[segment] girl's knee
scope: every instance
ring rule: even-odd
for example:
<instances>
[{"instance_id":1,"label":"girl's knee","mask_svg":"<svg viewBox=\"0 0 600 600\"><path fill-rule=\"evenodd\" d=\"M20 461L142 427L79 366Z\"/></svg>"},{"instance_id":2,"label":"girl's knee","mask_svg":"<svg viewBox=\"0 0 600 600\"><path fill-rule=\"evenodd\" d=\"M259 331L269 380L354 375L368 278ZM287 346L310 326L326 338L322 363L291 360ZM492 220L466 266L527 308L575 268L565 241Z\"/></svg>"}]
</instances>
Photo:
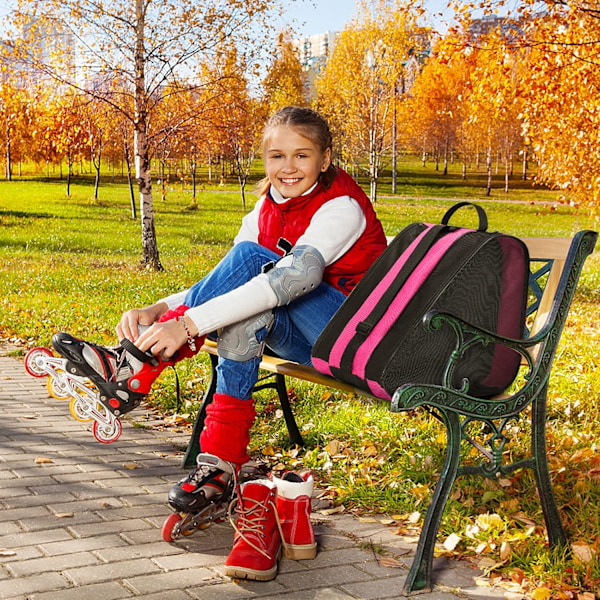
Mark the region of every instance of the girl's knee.
<instances>
[{"instance_id":1,"label":"girl's knee","mask_svg":"<svg viewBox=\"0 0 600 600\"><path fill-rule=\"evenodd\" d=\"M230 255L233 257L239 256L245 259L252 256L257 255L263 255L265 248L259 245L258 243L250 241L241 241L233 246L230 251Z\"/></svg>"}]
</instances>

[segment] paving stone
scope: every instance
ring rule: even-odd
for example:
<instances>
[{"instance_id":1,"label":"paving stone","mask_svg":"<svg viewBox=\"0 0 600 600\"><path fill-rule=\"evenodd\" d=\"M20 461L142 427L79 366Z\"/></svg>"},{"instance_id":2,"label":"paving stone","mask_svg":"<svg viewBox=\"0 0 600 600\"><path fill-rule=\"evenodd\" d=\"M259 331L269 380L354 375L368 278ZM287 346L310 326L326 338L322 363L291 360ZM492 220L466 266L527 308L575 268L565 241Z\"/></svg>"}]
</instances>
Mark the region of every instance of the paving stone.
<instances>
[{"instance_id":1,"label":"paving stone","mask_svg":"<svg viewBox=\"0 0 600 600\"><path fill-rule=\"evenodd\" d=\"M10 563L7 567L14 577L19 577L32 575L52 571L59 572L69 568L85 566L96 564L101 564L100 560L90 552L83 552L55 557L46 557L21 561Z\"/></svg>"},{"instance_id":2,"label":"paving stone","mask_svg":"<svg viewBox=\"0 0 600 600\"><path fill-rule=\"evenodd\" d=\"M72 535L64 528L57 528L50 530L45 530L37 532L21 533L10 535L0 537L0 548L7 548L9 549L53 542L58 542L72 539Z\"/></svg>"},{"instance_id":3,"label":"paving stone","mask_svg":"<svg viewBox=\"0 0 600 600\"><path fill-rule=\"evenodd\" d=\"M94 551L109 548L128 545L127 542L117 535L108 535L90 538L72 539L67 541L51 543L40 544L40 548L49 556L53 556L85 551Z\"/></svg>"},{"instance_id":4,"label":"paving stone","mask_svg":"<svg viewBox=\"0 0 600 600\"><path fill-rule=\"evenodd\" d=\"M29 577L12 578L7 580L0 580L0 599L5 599L17 596L20 594L28 596L34 593L53 590L60 590L69 587L68 581L58 573L51 573L36 574Z\"/></svg>"},{"instance_id":5,"label":"paving stone","mask_svg":"<svg viewBox=\"0 0 600 600\"><path fill-rule=\"evenodd\" d=\"M214 572L206 568L191 569L181 570L153 575L145 575L137 577L128 577L124 580L124 584L131 589L138 595L153 593L163 590L186 589L196 586L206 584L217 576Z\"/></svg>"},{"instance_id":6,"label":"paving stone","mask_svg":"<svg viewBox=\"0 0 600 600\"><path fill-rule=\"evenodd\" d=\"M88 537L106 534L111 531L127 532L141 530L146 530L150 529L156 533L156 528L146 521L142 519L127 519L125 520L116 520L104 521L88 524L80 524L71 525L69 529L77 537Z\"/></svg>"},{"instance_id":7,"label":"paving stone","mask_svg":"<svg viewBox=\"0 0 600 600\"><path fill-rule=\"evenodd\" d=\"M300 578L294 573L286 573L278 575L277 581L289 590L294 590L311 589L312 587L333 586L339 584L350 582L370 581L373 578L368 574L352 565L342 565L334 567L310 568L304 577Z\"/></svg>"},{"instance_id":8,"label":"paving stone","mask_svg":"<svg viewBox=\"0 0 600 600\"><path fill-rule=\"evenodd\" d=\"M217 565L224 565L227 555L217 551L212 553L208 552L202 553L188 553L184 554L158 557L153 560L163 571L171 571L192 568L205 567L209 567Z\"/></svg>"},{"instance_id":9,"label":"paving stone","mask_svg":"<svg viewBox=\"0 0 600 600\"><path fill-rule=\"evenodd\" d=\"M74 587L54 592L41 593L32 595L26 600L119 600L123 598L130 598L134 595L118 582L109 582L107 583L97 584L80 587Z\"/></svg>"},{"instance_id":10,"label":"paving stone","mask_svg":"<svg viewBox=\"0 0 600 600\"><path fill-rule=\"evenodd\" d=\"M153 543L137 544L133 546L127 545L128 546L106 548L101 550L94 551L95 555L104 562L115 562L139 558L158 558L163 556L178 555L183 555L187 552L183 548L179 548L172 544L168 544L161 540Z\"/></svg>"},{"instance_id":11,"label":"paving stone","mask_svg":"<svg viewBox=\"0 0 600 600\"><path fill-rule=\"evenodd\" d=\"M144 575L153 575L162 571L153 561L146 559L138 559L136 560L130 560L117 563L116 562L76 568L67 569L63 571L64 575L77 586L87 585L93 583L107 582Z\"/></svg>"}]
</instances>

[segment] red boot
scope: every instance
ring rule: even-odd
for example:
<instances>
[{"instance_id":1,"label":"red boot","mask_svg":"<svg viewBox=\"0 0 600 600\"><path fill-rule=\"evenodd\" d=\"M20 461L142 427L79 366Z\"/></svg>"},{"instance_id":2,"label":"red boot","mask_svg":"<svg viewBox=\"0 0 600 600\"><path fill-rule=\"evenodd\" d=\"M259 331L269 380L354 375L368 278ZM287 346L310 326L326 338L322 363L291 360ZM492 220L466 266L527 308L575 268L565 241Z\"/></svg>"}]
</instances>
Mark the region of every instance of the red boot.
<instances>
[{"instance_id":1,"label":"red boot","mask_svg":"<svg viewBox=\"0 0 600 600\"><path fill-rule=\"evenodd\" d=\"M276 506L277 487L269 479L245 482L241 487L239 494L237 506L237 523L229 516L235 531L233 547L225 563L225 575L233 578L266 581L274 579L277 573L282 544Z\"/></svg>"},{"instance_id":2,"label":"red boot","mask_svg":"<svg viewBox=\"0 0 600 600\"><path fill-rule=\"evenodd\" d=\"M306 559L312 559L316 558L317 548L313 527L309 517L312 511L311 500L314 487L314 480L308 472L303 477L295 473L288 472L281 479L273 476L273 480L277 488L277 510L284 540L284 554L286 558L297 560Z\"/></svg>"}]
</instances>

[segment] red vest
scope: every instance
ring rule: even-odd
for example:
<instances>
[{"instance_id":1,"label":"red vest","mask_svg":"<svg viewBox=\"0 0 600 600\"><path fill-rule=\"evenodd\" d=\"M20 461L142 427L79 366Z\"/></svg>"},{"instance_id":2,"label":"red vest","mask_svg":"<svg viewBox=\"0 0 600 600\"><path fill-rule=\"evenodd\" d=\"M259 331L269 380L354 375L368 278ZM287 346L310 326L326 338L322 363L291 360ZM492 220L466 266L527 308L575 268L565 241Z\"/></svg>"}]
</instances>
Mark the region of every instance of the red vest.
<instances>
[{"instance_id":1,"label":"red vest","mask_svg":"<svg viewBox=\"0 0 600 600\"><path fill-rule=\"evenodd\" d=\"M366 227L363 233L353 246L340 258L325 269L324 278L326 282L347 294L353 289L373 262L386 246L386 238L381 224L377 217L370 201L364 192L346 172L338 168L337 174L331 187L325 190L319 183L310 194L293 199L282 204L278 204L273 200L268 191L261 208L258 221L259 231L258 242L263 246L283 255L283 251L276 246L281 237L287 240L291 245L295 245L298 239L306 230L314 214L327 202L341 196L349 196L358 202L366 218Z\"/></svg>"}]
</instances>

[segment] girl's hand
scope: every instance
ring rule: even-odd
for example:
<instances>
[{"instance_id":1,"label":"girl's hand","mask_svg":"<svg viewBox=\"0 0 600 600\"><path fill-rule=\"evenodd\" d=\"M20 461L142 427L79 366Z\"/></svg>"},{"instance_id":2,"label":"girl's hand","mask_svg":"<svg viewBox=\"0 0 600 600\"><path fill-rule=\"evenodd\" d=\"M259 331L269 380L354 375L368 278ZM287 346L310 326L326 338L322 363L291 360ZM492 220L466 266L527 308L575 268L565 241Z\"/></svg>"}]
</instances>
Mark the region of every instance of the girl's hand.
<instances>
[{"instance_id":1,"label":"girl's hand","mask_svg":"<svg viewBox=\"0 0 600 600\"><path fill-rule=\"evenodd\" d=\"M150 326L154 323L168 310L168 306L164 303L157 303L141 309L133 309L128 311L123 314L120 321L116 327L116 332L119 340L126 338L135 343L140 336L138 330L139 326Z\"/></svg>"},{"instance_id":2,"label":"girl's hand","mask_svg":"<svg viewBox=\"0 0 600 600\"><path fill-rule=\"evenodd\" d=\"M150 350L154 355L162 355L167 359L172 357L183 345L187 343L187 335L182 323L175 319L171 319L160 323L155 323L140 336L136 342L136 346L143 352Z\"/></svg>"}]
</instances>

